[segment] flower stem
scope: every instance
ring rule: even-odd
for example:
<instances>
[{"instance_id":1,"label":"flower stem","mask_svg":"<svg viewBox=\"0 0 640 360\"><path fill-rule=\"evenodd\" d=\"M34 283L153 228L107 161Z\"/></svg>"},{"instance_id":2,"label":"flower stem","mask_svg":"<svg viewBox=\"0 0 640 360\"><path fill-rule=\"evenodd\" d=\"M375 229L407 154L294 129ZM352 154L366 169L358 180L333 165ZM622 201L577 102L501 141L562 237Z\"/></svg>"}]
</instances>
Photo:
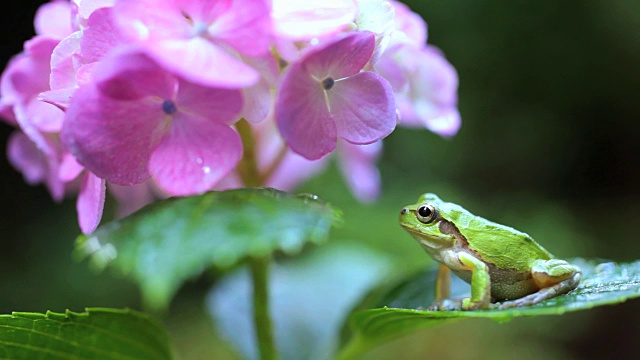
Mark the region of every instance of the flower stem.
<instances>
[{"instance_id":1,"label":"flower stem","mask_svg":"<svg viewBox=\"0 0 640 360\"><path fill-rule=\"evenodd\" d=\"M243 142L243 155L238 165L238 173L244 185L248 187L257 187L262 185L261 177L258 170L255 150L255 141L251 127L249 123L244 119L242 119L236 123L236 128Z\"/></svg>"},{"instance_id":2,"label":"flower stem","mask_svg":"<svg viewBox=\"0 0 640 360\"><path fill-rule=\"evenodd\" d=\"M249 258L249 263L253 284L253 311L254 329L261 360L272 360L279 359L273 335L273 329L272 320L269 308L269 280L268 275L271 257L265 256L263 257L255 257ZM236 123L236 128L242 139L244 151L243 156L238 165L238 173L244 185L250 187L264 186L264 179L259 172L256 159L256 150L254 134L250 124L244 119Z\"/></svg>"},{"instance_id":3,"label":"flower stem","mask_svg":"<svg viewBox=\"0 0 640 360\"><path fill-rule=\"evenodd\" d=\"M253 283L253 303L255 332L261 360L279 359L275 346L273 335L273 328L269 311L268 275L270 260L268 256L261 258L254 258L250 259L250 265Z\"/></svg>"}]
</instances>

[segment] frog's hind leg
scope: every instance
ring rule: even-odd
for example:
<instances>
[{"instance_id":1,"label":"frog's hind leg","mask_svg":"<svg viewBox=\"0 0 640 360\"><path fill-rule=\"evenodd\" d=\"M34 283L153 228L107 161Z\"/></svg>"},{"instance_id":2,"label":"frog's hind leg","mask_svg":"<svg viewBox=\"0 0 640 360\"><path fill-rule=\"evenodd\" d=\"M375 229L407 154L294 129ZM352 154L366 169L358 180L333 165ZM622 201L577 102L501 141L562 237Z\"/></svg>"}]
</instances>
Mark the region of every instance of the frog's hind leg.
<instances>
[{"instance_id":1,"label":"frog's hind leg","mask_svg":"<svg viewBox=\"0 0 640 360\"><path fill-rule=\"evenodd\" d=\"M569 292L577 287L581 277L581 273L579 269L565 261L556 259L550 260L539 260L534 263L531 273L534 281L540 290L539 291L521 298L496 304L492 307L500 309L515 307L532 305L546 300Z\"/></svg>"}]
</instances>

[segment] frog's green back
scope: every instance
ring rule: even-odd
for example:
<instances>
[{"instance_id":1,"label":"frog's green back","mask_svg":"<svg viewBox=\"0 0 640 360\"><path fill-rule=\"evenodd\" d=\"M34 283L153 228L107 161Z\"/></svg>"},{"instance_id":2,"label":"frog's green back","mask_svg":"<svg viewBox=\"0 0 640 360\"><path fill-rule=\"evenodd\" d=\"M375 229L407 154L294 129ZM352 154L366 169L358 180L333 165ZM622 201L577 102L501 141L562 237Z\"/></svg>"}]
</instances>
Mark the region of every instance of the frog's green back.
<instances>
[{"instance_id":1,"label":"frog's green back","mask_svg":"<svg viewBox=\"0 0 640 360\"><path fill-rule=\"evenodd\" d=\"M482 255L484 260L494 264L500 268L513 268L519 271L525 271L529 270L533 261L537 259L550 259L554 257L527 234L507 226L496 223L472 214L460 206L456 204L443 201L433 194L426 194L421 197L422 202L431 203L440 211L442 217L454 223L460 232L467 240L471 249Z\"/></svg>"}]
</instances>

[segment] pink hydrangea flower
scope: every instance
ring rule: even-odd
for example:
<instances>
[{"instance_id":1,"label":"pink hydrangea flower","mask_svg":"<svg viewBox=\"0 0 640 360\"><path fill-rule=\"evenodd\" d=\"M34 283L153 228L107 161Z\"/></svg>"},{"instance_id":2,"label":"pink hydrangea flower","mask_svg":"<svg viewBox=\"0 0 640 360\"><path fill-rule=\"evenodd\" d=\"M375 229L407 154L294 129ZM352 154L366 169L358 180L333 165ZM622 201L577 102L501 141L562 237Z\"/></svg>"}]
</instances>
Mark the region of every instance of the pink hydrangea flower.
<instances>
[{"instance_id":1,"label":"pink hydrangea flower","mask_svg":"<svg viewBox=\"0 0 640 360\"><path fill-rule=\"evenodd\" d=\"M417 14L413 12L405 5L396 1L392 1L395 11L395 30L392 35L390 45L373 68L391 83L399 112L399 124L408 127L424 127L444 137L450 137L456 134L461 124L461 118L457 106L458 75L455 69L446 59L440 50L433 46L425 44L427 37L427 26L423 19Z\"/></svg>"},{"instance_id":2,"label":"pink hydrangea flower","mask_svg":"<svg viewBox=\"0 0 640 360\"><path fill-rule=\"evenodd\" d=\"M62 135L65 142L81 164L100 177L119 185L129 185L139 183L151 176L162 189L173 195L190 195L206 191L235 167L242 153L242 145L238 134L227 125L235 121L242 107L241 91L205 88L175 77L161 68L146 56L137 52L122 49L101 62L94 71L95 84L89 84L78 89L67 112Z\"/></svg>"},{"instance_id":3,"label":"pink hydrangea flower","mask_svg":"<svg viewBox=\"0 0 640 360\"><path fill-rule=\"evenodd\" d=\"M375 46L374 34L369 32L352 32L322 47L310 51L299 61L290 65L282 80L276 104L276 117L281 134L292 150L310 160L318 159L334 150L338 137L354 144L368 144L383 138L394 130L396 122L396 109L391 87L387 81L376 73L361 70L369 62Z\"/></svg>"},{"instance_id":4,"label":"pink hydrangea flower","mask_svg":"<svg viewBox=\"0 0 640 360\"><path fill-rule=\"evenodd\" d=\"M170 71L191 82L206 86L236 88L252 85L258 81L259 74L252 68L237 58L233 52L247 56L260 56L268 51L270 35L270 26L269 7L266 0L119 0L114 4L114 17L122 33L138 44L156 61Z\"/></svg>"},{"instance_id":5,"label":"pink hydrangea flower","mask_svg":"<svg viewBox=\"0 0 640 360\"><path fill-rule=\"evenodd\" d=\"M355 145L341 140L338 144L337 155L338 165L348 186L355 198L362 202L371 202L377 199L380 193L381 183L380 173L376 165L376 163L382 151L382 141L378 141L367 145Z\"/></svg>"},{"instance_id":6,"label":"pink hydrangea flower","mask_svg":"<svg viewBox=\"0 0 640 360\"><path fill-rule=\"evenodd\" d=\"M420 48L410 45L400 45L387 50L376 65L376 70L382 75L389 80L393 87L400 114L400 125L411 127L425 127L441 136L448 137L455 135L460 128L461 120L457 105L458 78L455 69L444 57L440 50L430 45Z\"/></svg>"},{"instance_id":7,"label":"pink hydrangea flower","mask_svg":"<svg viewBox=\"0 0 640 360\"><path fill-rule=\"evenodd\" d=\"M438 49L425 44L427 35L426 23L406 6L394 0L53 0L39 7L34 23L37 35L25 44L24 51L11 60L0 79L0 114L11 125L21 128L9 141L8 152L11 163L22 172L28 183L45 183L56 201L67 191L79 190L77 208L81 230L87 234L96 228L102 215L107 180L125 213L164 196L196 194L210 189L244 186L234 171L242 153L241 139L231 126L241 116L251 123L260 183L289 191L324 168L333 152L351 190L360 201L373 201L380 191L380 177L375 163L382 149L381 140L396 126L398 108L403 126L422 126L446 137L456 133L461 123L457 107L457 74ZM277 52L268 51L272 44Z\"/></svg>"}]
</instances>

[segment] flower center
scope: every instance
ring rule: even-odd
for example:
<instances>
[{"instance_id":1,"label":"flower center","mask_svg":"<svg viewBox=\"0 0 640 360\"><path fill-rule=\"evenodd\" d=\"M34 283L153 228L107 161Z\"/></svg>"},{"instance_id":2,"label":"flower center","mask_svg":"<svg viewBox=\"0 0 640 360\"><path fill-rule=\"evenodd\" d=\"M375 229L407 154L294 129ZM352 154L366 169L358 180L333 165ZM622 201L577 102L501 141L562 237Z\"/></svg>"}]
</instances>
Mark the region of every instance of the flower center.
<instances>
[{"instance_id":1,"label":"flower center","mask_svg":"<svg viewBox=\"0 0 640 360\"><path fill-rule=\"evenodd\" d=\"M322 85L324 90L330 90L333 86L335 84L335 80L333 78L329 77L328 77L323 80L322 81Z\"/></svg>"},{"instance_id":2,"label":"flower center","mask_svg":"<svg viewBox=\"0 0 640 360\"><path fill-rule=\"evenodd\" d=\"M162 109L167 115L171 115L175 113L177 111L177 107L174 101L169 99L165 100L164 100L162 104Z\"/></svg>"},{"instance_id":3,"label":"flower center","mask_svg":"<svg viewBox=\"0 0 640 360\"><path fill-rule=\"evenodd\" d=\"M193 30L194 36L199 36L201 37L207 35L208 31L208 24L204 22L195 22L193 25Z\"/></svg>"}]
</instances>

